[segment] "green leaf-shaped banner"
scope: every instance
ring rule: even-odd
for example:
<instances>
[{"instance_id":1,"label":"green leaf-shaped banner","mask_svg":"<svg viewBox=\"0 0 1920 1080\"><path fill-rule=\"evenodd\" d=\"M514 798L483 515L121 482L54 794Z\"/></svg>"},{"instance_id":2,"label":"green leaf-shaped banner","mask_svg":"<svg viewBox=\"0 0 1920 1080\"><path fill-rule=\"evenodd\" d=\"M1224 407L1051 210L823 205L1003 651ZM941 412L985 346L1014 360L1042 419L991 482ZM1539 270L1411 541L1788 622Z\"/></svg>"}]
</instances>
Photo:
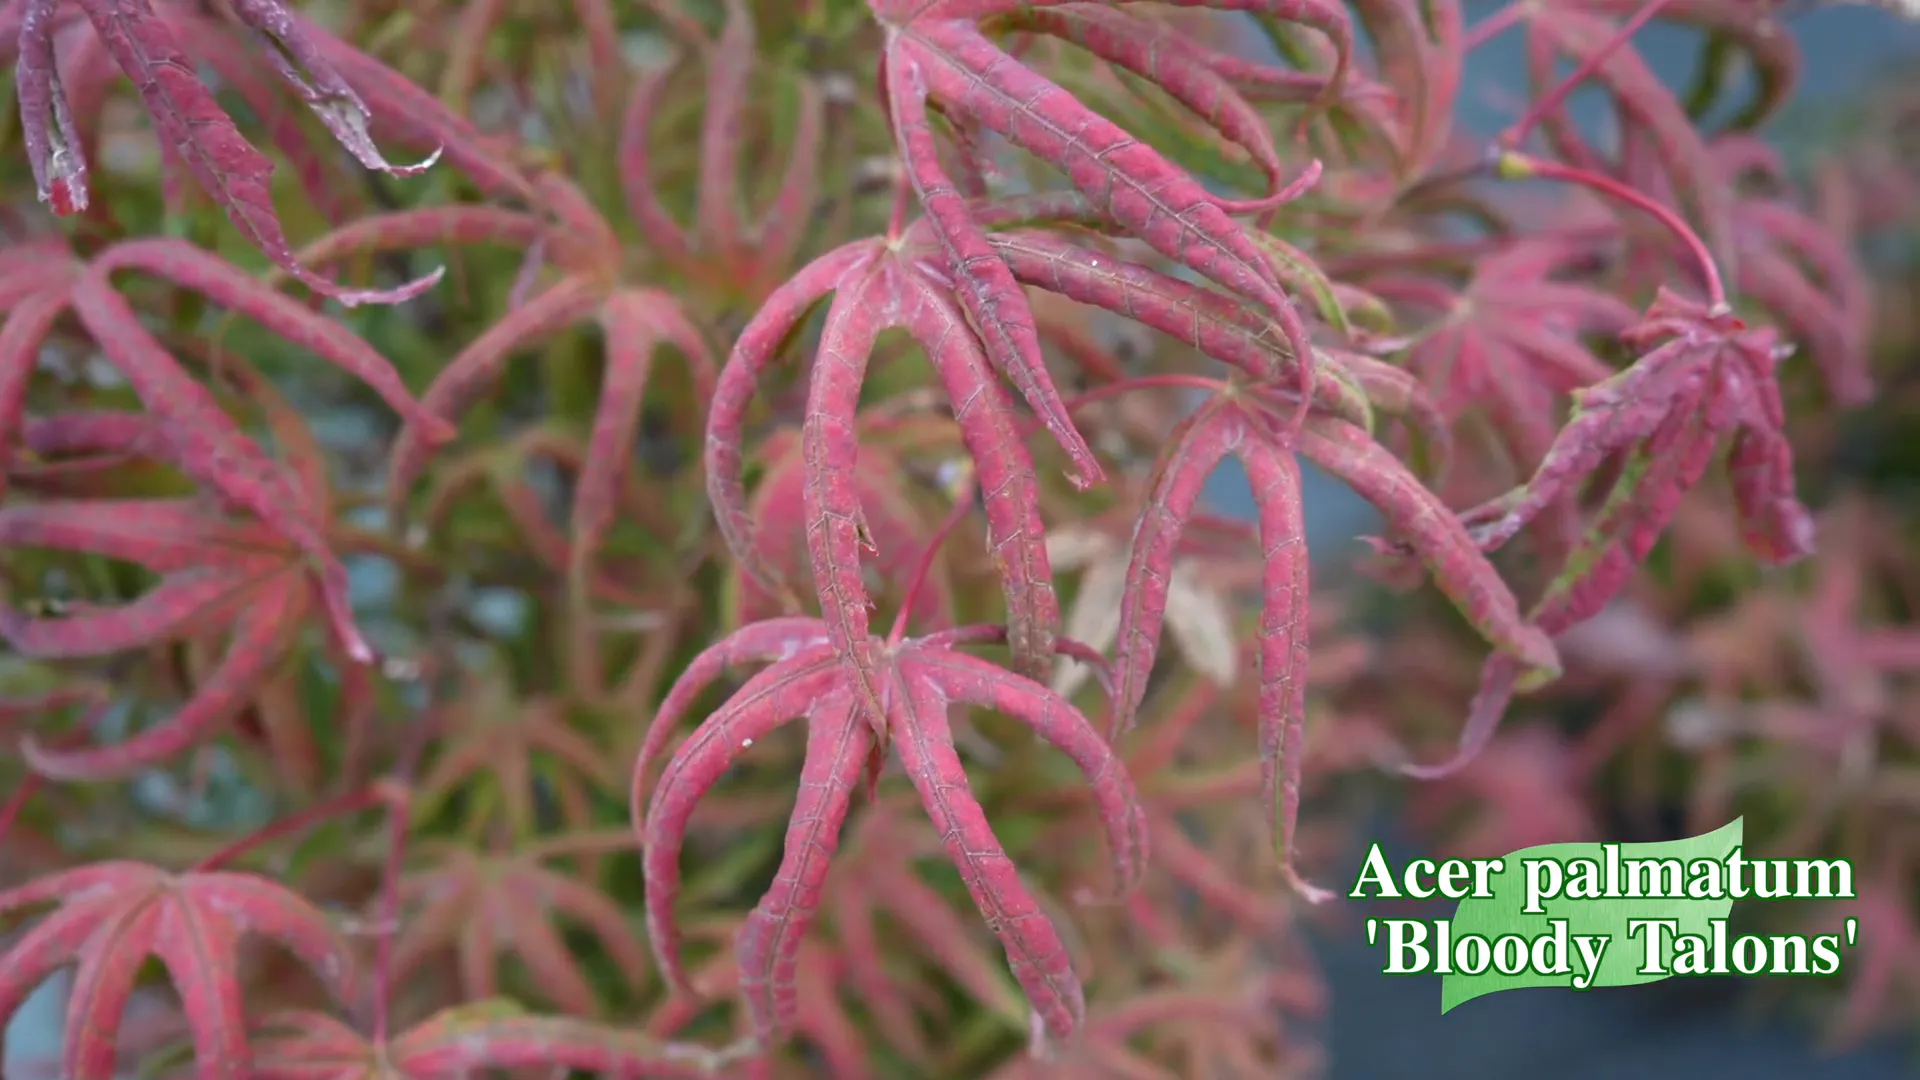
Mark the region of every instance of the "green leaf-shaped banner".
<instances>
[{"instance_id":1,"label":"green leaf-shaped banner","mask_svg":"<svg viewBox=\"0 0 1920 1080\"><path fill-rule=\"evenodd\" d=\"M1711 863L1723 869L1728 856L1743 843L1743 818L1702 836L1651 843L1562 843L1525 848L1506 855L1503 870L1491 876L1492 896L1461 898L1451 921L1449 936L1456 952L1471 934L1491 944L1517 935L1548 963L1507 975L1489 963L1479 975L1452 969L1442 976L1442 1013L1479 996L1511 989L1542 986L1585 988L1644 984L1670 977L1676 935L1711 936L1713 921L1727 919L1734 901L1721 878L1703 881ZM1664 960L1655 974L1643 971L1649 933L1657 933ZM1654 919L1675 921L1678 925L1655 929L1631 924Z\"/></svg>"}]
</instances>

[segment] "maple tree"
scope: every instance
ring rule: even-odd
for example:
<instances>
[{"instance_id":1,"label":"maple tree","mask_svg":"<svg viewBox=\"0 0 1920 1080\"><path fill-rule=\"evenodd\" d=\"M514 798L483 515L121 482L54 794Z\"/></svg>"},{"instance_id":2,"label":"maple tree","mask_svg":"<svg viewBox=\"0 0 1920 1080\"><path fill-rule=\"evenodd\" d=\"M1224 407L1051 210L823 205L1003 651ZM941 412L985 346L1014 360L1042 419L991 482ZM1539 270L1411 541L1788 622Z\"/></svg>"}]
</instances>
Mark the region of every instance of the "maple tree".
<instances>
[{"instance_id":1,"label":"maple tree","mask_svg":"<svg viewBox=\"0 0 1920 1080\"><path fill-rule=\"evenodd\" d=\"M1910 878L1920 646L1911 445L1920 177L1912 87L1883 86L1811 171L1762 136L1802 75L1787 13L1720 0L1528 0L1469 24L1458 0L980 0L292 3L281 0L4 0L0 52L16 76L0 222L0 846L0 1021L61 968L75 972L52 1076L462 1077L572 1069L634 1077L1312 1076L1325 1066L1309 1028L1327 1008L1302 930L1338 907L1321 877L1348 841L1358 774L1389 773L1411 822L1462 855L1749 814L1752 845L1853 858L1867 884L1853 909L1886 946L1843 983L1837 1038L1901 1020L1917 916ZM1516 119L1487 140L1455 125L1477 48L1512 29L1525 37ZM1308 541L1316 470L1380 511L1366 558ZM1636 35L1657 20L1704 33L1707 76L1688 94L1656 79ZM1209 490L1231 460L1247 475L1251 512L1227 515ZM1618 137L1597 138L1567 103L1593 87ZM1740 53L1756 79L1734 108L1723 66Z\"/></svg>"}]
</instances>

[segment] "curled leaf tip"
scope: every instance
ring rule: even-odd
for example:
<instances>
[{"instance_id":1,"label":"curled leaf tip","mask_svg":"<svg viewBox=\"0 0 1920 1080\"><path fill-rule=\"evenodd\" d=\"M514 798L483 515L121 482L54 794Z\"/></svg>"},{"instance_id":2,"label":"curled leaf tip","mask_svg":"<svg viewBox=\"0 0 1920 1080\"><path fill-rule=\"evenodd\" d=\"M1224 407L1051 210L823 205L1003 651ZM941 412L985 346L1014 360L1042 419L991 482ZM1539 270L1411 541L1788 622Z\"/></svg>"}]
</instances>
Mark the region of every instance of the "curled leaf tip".
<instances>
[{"instance_id":1,"label":"curled leaf tip","mask_svg":"<svg viewBox=\"0 0 1920 1080\"><path fill-rule=\"evenodd\" d=\"M1336 894L1332 891L1312 884L1290 868L1286 874L1286 880L1290 889L1303 900L1312 905L1322 905L1334 899Z\"/></svg>"},{"instance_id":2,"label":"curled leaf tip","mask_svg":"<svg viewBox=\"0 0 1920 1080\"><path fill-rule=\"evenodd\" d=\"M396 305L407 302L437 285L445 275L446 267L442 265L422 276L397 287L388 289L343 289L336 284L322 279L308 271L302 270L300 276L309 285L336 299L344 306L350 308L366 305Z\"/></svg>"},{"instance_id":3,"label":"curled leaf tip","mask_svg":"<svg viewBox=\"0 0 1920 1080\"><path fill-rule=\"evenodd\" d=\"M17 745L21 757L35 773L46 779L58 781L71 781L84 778L63 767L67 755L46 748L32 735L22 736Z\"/></svg>"},{"instance_id":4,"label":"curled leaf tip","mask_svg":"<svg viewBox=\"0 0 1920 1080\"><path fill-rule=\"evenodd\" d=\"M1096 466L1089 470L1076 469L1067 471L1066 476L1069 482L1077 491L1084 492L1104 482L1105 478L1104 472Z\"/></svg>"},{"instance_id":5,"label":"curled leaf tip","mask_svg":"<svg viewBox=\"0 0 1920 1080\"><path fill-rule=\"evenodd\" d=\"M439 144L425 157L413 163L397 164L388 161L372 138L368 126L367 114L351 105L316 106L314 110L337 141L365 168L398 178L412 178L426 173L441 160L445 147Z\"/></svg>"},{"instance_id":6,"label":"curled leaf tip","mask_svg":"<svg viewBox=\"0 0 1920 1080\"><path fill-rule=\"evenodd\" d=\"M1455 774L1473 760L1465 755L1457 754L1444 761L1432 764L1423 764L1411 762L1403 762L1394 767L1394 771L1405 777L1428 781L1435 781L1445 779Z\"/></svg>"}]
</instances>

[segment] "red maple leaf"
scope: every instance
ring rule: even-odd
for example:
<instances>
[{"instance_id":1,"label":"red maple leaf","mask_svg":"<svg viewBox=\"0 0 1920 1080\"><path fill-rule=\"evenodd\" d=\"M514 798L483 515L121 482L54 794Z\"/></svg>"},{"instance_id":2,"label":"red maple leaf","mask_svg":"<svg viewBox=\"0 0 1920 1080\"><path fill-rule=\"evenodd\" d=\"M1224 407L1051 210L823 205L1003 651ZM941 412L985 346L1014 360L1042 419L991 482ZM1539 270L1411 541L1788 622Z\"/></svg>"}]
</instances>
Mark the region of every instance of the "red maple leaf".
<instances>
[{"instance_id":1,"label":"red maple leaf","mask_svg":"<svg viewBox=\"0 0 1920 1080\"><path fill-rule=\"evenodd\" d=\"M407 541L431 539L439 546L471 552L473 562L483 569L500 560L516 564L529 558L551 574L587 576L584 586L591 600L608 605L639 606L650 598L634 581L636 567L612 558L575 559L576 545L568 530L571 507L555 506L540 481L557 473L575 480L587 470L588 447L582 438L555 425L542 424L522 429L499 441L480 444L440 458L414 516ZM629 469L614 493L615 513L655 536L674 536L679 531L654 491ZM492 507L476 503L475 494L491 495ZM431 556L433 550L422 546L420 555Z\"/></svg>"},{"instance_id":2,"label":"red maple leaf","mask_svg":"<svg viewBox=\"0 0 1920 1080\"><path fill-rule=\"evenodd\" d=\"M1785 417L1775 370L1780 354L1774 329L1749 328L1721 303L1717 307L1663 290L1641 323L1623 337L1645 353L1630 368L1575 395L1575 411L1530 482L1513 492L1462 516L1480 523L1475 541L1487 551L1498 547L1619 452L1628 459L1578 546L1529 613L1531 622L1548 633L1558 634L1594 616L1617 595L1666 529L1683 497L1703 476L1722 437L1733 436L1729 466L1744 542L1754 554L1775 565L1797 560L1812 551L1813 521L1795 494L1791 449L1782 430ZM1498 654L1487 663L1455 756L1442 764L1406 767L1410 775L1439 776L1459 769L1485 746L1522 679L1520 665Z\"/></svg>"},{"instance_id":3,"label":"red maple leaf","mask_svg":"<svg viewBox=\"0 0 1920 1080\"><path fill-rule=\"evenodd\" d=\"M797 716L807 719L807 748L781 869L735 941L746 1005L760 1039L789 1027L798 1005L792 975L801 941L814 917L841 825L863 773L872 778L887 746L895 749L974 901L1008 952L1010 967L1031 1001L1039 1030L1063 1039L1075 1030L1084 1012L1084 995L1062 939L1006 855L969 789L947 716L951 704L982 705L1018 718L1074 760L1093 785L1122 891L1138 880L1145 856L1145 822L1123 765L1081 712L1042 685L963 652L957 646L1005 640L1003 628L979 627L864 642L860 667L845 663L822 620L789 618L747 625L693 660L668 700L690 702L730 664L753 662L768 664L684 742L664 772L644 815L639 810L651 762L646 748L635 766L634 818L645 845L648 920L652 944L671 985L685 988L674 909L682 835L698 800L745 751ZM645 743L662 746L678 713L664 704ZM1088 659L1092 654L1063 640L1059 647Z\"/></svg>"},{"instance_id":4,"label":"red maple leaf","mask_svg":"<svg viewBox=\"0 0 1920 1080\"><path fill-rule=\"evenodd\" d=\"M37 450L148 455L225 481L216 491L252 511L266 505L292 532L263 516L254 520L235 517L208 495L154 499L105 498L28 503L0 509L0 535L8 544L93 554L132 562L162 576L155 588L123 605L74 607L59 617L34 617L0 606L0 636L22 655L44 658L98 657L160 642L226 633L230 641L222 659L198 681L193 697L169 720L117 745L52 749L29 740L23 751L39 772L60 779L104 779L132 775L201 742L270 682L311 612L327 612L336 640L350 657L365 660L372 656L346 609L345 572L322 531L331 520L330 495L317 450L299 417L237 360L229 370L263 406L295 468L286 470L245 437L199 384L182 381L207 399L204 426L185 434L173 419L130 413L71 414L40 426ZM250 459L264 472L218 471Z\"/></svg>"},{"instance_id":5,"label":"red maple leaf","mask_svg":"<svg viewBox=\"0 0 1920 1080\"><path fill-rule=\"evenodd\" d=\"M1229 454L1240 458L1252 481L1264 567L1262 612L1259 625L1260 739L1265 791L1274 814L1275 840L1291 883L1305 896L1321 901L1330 895L1304 882L1292 869L1291 847L1299 800L1306 684L1308 585L1298 454L1343 480L1380 509L1432 573L1441 590L1515 668L1545 679L1559 673L1559 658L1545 633L1521 617L1517 601L1455 515L1362 427L1316 408L1296 437L1288 429L1284 415L1294 405L1274 383L1227 383L1180 426L1161 458L1133 544L1117 651L1114 732L1130 729L1152 672L1168 600L1169 572L1185 525L1197 506L1203 484ZM1338 371L1345 360L1329 356L1328 372Z\"/></svg>"},{"instance_id":6,"label":"red maple leaf","mask_svg":"<svg viewBox=\"0 0 1920 1080\"><path fill-rule=\"evenodd\" d=\"M132 270L155 276L188 291L200 294L365 382L399 413L421 425L422 437L435 446L452 438L452 430L424 410L385 358L350 330L291 299L275 293L234 266L184 240L161 238L128 239L108 246L84 261L58 238L40 238L9 252L22 257L0 260L0 297L8 311L0 330L0 455L10 455L39 353L70 310L112 363L125 373L149 410L171 419L192 422L206 417L207 397L182 371L178 360L152 338L130 305L111 288L112 275Z\"/></svg>"},{"instance_id":7,"label":"red maple leaf","mask_svg":"<svg viewBox=\"0 0 1920 1080\"><path fill-rule=\"evenodd\" d=\"M619 276L624 251L611 226L576 187L558 174L546 173L535 180L541 217L502 220L484 207L464 207L457 213L411 210L360 223L325 241L331 258L358 252L405 249L446 239L461 243L511 242L531 232L534 238L527 248L529 270L550 262L561 271L561 278L517 305L448 361L422 396L421 407L441 424L453 423L495 388L510 358L526 345L588 319L597 320L606 339L607 362L583 471L574 488L572 560L584 574L609 528L638 429L641 400L650 381L654 356L662 344L676 347L690 366L696 399L712 397L713 363L705 335L674 296L657 289L623 284ZM425 468L433 442L425 424L409 423L394 447L387 478L390 510L396 511Z\"/></svg>"},{"instance_id":8,"label":"red maple leaf","mask_svg":"<svg viewBox=\"0 0 1920 1080\"><path fill-rule=\"evenodd\" d=\"M411 808L417 820L430 821L453 799L460 798L461 832L470 840L526 841L541 833L536 801L544 788L558 804L562 826L570 831L591 827L593 794L615 790L619 781L602 748L569 720L567 701L555 698L518 699L505 672L490 669L473 672L455 698L423 720L441 733L437 754L416 784Z\"/></svg>"},{"instance_id":9,"label":"red maple leaf","mask_svg":"<svg viewBox=\"0 0 1920 1080\"><path fill-rule=\"evenodd\" d=\"M1307 333L1266 257L1228 211L1277 206L1296 196L1301 182L1278 186L1253 207L1219 199L1153 150L999 47L983 32L981 24L1074 10L1072 3L1002 0L869 0L869 9L886 30L881 77L896 141L961 305L980 332L994 365L1011 379L1070 458L1072 474L1083 486L1100 480L1102 470L1062 409L1046 373L1033 318L1010 270L992 251L983 226L940 161L927 110L934 104L960 124L983 127L1062 170L1095 211L1162 255L1259 304L1299 355L1307 354ZM1208 85L1205 65L1157 64L1143 39L1082 34L1090 48L1111 41L1102 58L1130 67L1218 124L1235 96ZM1345 9L1319 0L1285 3L1268 0L1181 0L1179 6L1263 12L1313 28L1332 39L1340 55L1333 86L1346 68L1353 37ZM1057 27L1043 15L1031 29L1046 34L1073 27L1071 15ZM1249 118L1235 127L1250 132L1259 123ZM1310 365L1302 365L1301 378L1310 381Z\"/></svg>"},{"instance_id":10,"label":"red maple leaf","mask_svg":"<svg viewBox=\"0 0 1920 1080\"><path fill-rule=\"evenodd\" d=\"M511 952L527 968L533 983L553 1004L579 1017L601 1013L601 1000L554 922L557 914L591 929L598 944L628 979L637 981L646 967L645 953L618 904L576 876L545 866L546 858L603 851L631 844L632 836L577 832L527 843L506 852L441 843L425 851L426 868L410 872L401 881L398 894L412 912L393 946L395 978L413 970L433 953L452 948L458 959L461 990L471 1000L499 994L499 958Z\"/></svg>"},{"instance_id":11,"label":"red maple leaf","mask_svg":"<svg viewBox=\"0 0 1920 1080\"><path fill-rule=\"evenodd\" d=\"M318 275L294 259L272 199L270 183L275 164L247 141L199 79L179 40L203 38L213 30L204 19L179 20L157 13L148 0L76 0L106 50L134 84L156 126L164 157L186 170L261 252L316 292L348 304L404 302L435 284L441 269L393 290L349 289ZM88 208L89 192L82 137L56 65L54 42L62 0L23 0L16 72L24 141L42 201L52 202L56 213L71 214ZM368 105L334 66L315 36L325 34L295 18L280 0L233 0L232 11L255 34L281 77L299 94L339 142L366 167L397 176L417 175L433 165L438 152L418 164L397 166L385 161L370 137Z\"/></svg>"},{"instance_id":12,"label":"red maple leaf","mask_svg":"<svg viewBox=\"0 0 1920 1080\"><path fill-rule=\"evenodd\" d=\"M1556 433L1562 397L1612 376L1614 369L1594 355L1581 338L1588 334L1617 335L1638 321L1633 308L1613 296L1565 275L1594 260L1599 245L1561 238L1532 238L1516 242L1473 262L1471 278L1459 292L1437 279L1385 276L1368 280L1369 288L1383 296L1437 311L1441 320L1422 331L1405 364L1421 376L1442 415L1450 422L1475 407L1484 408L1518 469L1531 471L1544 456Z\"/></svg>"},{"instance_id":13,"label":"red maple leaf","mask_svg":"<svg viewBox=\"0 0 1920 1080\"><path fill-rule=\"evenodd\" d=\"M812 221L825 131L825 99L815 80L800 78L787 167L758 223L743 222L740 207L741 161L756 53L756 30L749 7L741 0L725 0L726 23L718 41L695 37L704 70L703 116L700 128L696 210L692 229L684 228L667 209L653 181L649 136L658 118L668 84L679 65L679 57L645 72L635 83L622 124L620 171L630 216L672 269L701 286L756 304L787 274Z\"/></svg>"},{"instance_id":14,"label":"red maple leaf","mask_svg":"<svg viewBox=\"0 0 1920 1080\"><path fill-rule=\"evenodd\" d=\"M422 409L384 358L346 329L262 288L238 270L181 240L147 239L121 242L105 249L82 267L60 262L42 272L40 289L10 313L0 337L0 438L10 439L40 344L68 306L110 362L125 374L153 421L88 422L63 431L64 450L155 459L173 465L216 497L220 507L250 513L261 526L242 546L288 547L287 559L316 568L320 604L345 652L354 662L370 662L373 653L353 619L347 599L346 571L328 543L329 520L324 484L294 476L243 433L208 387L189 376L111 283L114 272L131 269L153 273L215 299L362 378L420 425L422 439L434 445L450 437L450 429ZM112 545L119 556L140 562L138 538L123 533L114 541L110 528L88 540L64 539L55 546ZM192 569L194 556L181 563L189 535L175 535L173 550L154 552L170 569L154 566L160 573ZM111 651L123 645L85 646L74 637L53 647L65 656ZM219 574L193 569L203 599L210 596ZM255 637L285 629L268 618L248 624ZM244 650L236 655L248 663L265 663L279 654ZM75 624L69 634L98 633L99 618L88 625ZM243 542L237 535L204 537L206 544ZM111 630L122 643L133 625L124 622ZM40 510L22 508L14 512L29 524ZM86 513L83 503L46 513ZM206 522L223 516L210 506L201 509ZM202 729L180 727L168 739ZM168 604L177 587L152 603Z\"/></svg>"},{"instance_id":15,"label":"red maple leaf","mask_svg":"<svg viewBox=\"0 0 1920 1080\"><path fill-rule=\"evenodd\" d=\"M109 1080L115 1073L116 1032L143 965L151 955L162 963L183 1001L201 1080L238 1080L251 1075L243 997L237 974L239 941L248 933L269 936L295 953L343 1003L352 1003L356 992L351 953L322 912L286 887L252 874L213 872L172 873L143 863L114 860L57 872L0 894L0 914L57 902L57 907L12 944L0 961L0 1015L13 1015L33 990L62 965L77 965L65 1026L62 1074L80 1080Z\"/></svg>"},{"instance_id":16,"label":"red maple leaf","mask_svg":"<svg viewBox=\"0 0 1920 1080\"><path fill-rule=\"evenodd\" d=\"M1737 193L1731 212L1738 259L1733 284L1779 322L1785 336L1804 344L1825 380L1831 399L1841 406L1859 406L1873 399L1868 350L1873 318L1873 286L1843 237L1799 207L1786 194L1786 168L1772 147L1748 136L1719 139L1710 149L1721 174Z\"/></svg>"}]
</instances>

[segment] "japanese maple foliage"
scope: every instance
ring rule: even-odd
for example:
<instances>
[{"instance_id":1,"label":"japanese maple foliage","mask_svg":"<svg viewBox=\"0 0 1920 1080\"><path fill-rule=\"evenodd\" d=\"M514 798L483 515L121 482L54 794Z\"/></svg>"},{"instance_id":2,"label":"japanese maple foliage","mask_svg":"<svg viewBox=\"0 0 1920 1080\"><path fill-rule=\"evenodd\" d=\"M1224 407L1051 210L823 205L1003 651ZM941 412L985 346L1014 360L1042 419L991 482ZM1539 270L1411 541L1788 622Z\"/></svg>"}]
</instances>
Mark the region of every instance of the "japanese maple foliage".
<instances>
[{"instance_id":1,"label":"japanese maple foliage","mask_svg":"<svg viewBox=\"0 0 1920 1080\"><path fill-rule=\"evenodd\" d=\"M0 1021L59 969L75 972L53 1076L461 1077L580 1070L639 1077L1310 1076L1325 1065L1310 1030L1326 1002L1301 936L1370 771L1422 790L1404 805L1455 851L1588 838L1678 801L1704 830L1750 805L1751 843L1840 849L1872 871L1857 908L1893 945L1846 990L1838 1030L1850 1038L1893 1016L1917 920L1911 890L1920 588L1913 514L1859 475L1852 416L1898 431L1920 413L1912 372L1880 354L1920 338L1875 291L1914 290L1916 263L1869 266L1857 241L1910 224L1920 171L1898 157L1912 99L1890 92L1810 183L1750 129L1780 109L1799 75L1792 35L1752 6L1717 0L1520 1L1469 27L1458 0L977 0L313 3L272 0L4 0L0 34L21 117L0 192L0 920ZM1704 30L1710 60L1745 51L1759 91L1725 126L1712 79L1688 98L1657 81L1634 41L1654 19ZM1404 592L1388 601L1309 535L1309 469L1327 474L1381 512L1368 570ZM1521 28L1528 62L1513 125L1484 143L1452 122L1480 44ZM1251 482L1250 514L1225 515L1205 490L1231 458ZM1590 84L1612 108L1619 138L1597 139L1566 108ZM1599 716L1543 730L1528 714L1586 704Z\"/></svg>"}]
</instances>

